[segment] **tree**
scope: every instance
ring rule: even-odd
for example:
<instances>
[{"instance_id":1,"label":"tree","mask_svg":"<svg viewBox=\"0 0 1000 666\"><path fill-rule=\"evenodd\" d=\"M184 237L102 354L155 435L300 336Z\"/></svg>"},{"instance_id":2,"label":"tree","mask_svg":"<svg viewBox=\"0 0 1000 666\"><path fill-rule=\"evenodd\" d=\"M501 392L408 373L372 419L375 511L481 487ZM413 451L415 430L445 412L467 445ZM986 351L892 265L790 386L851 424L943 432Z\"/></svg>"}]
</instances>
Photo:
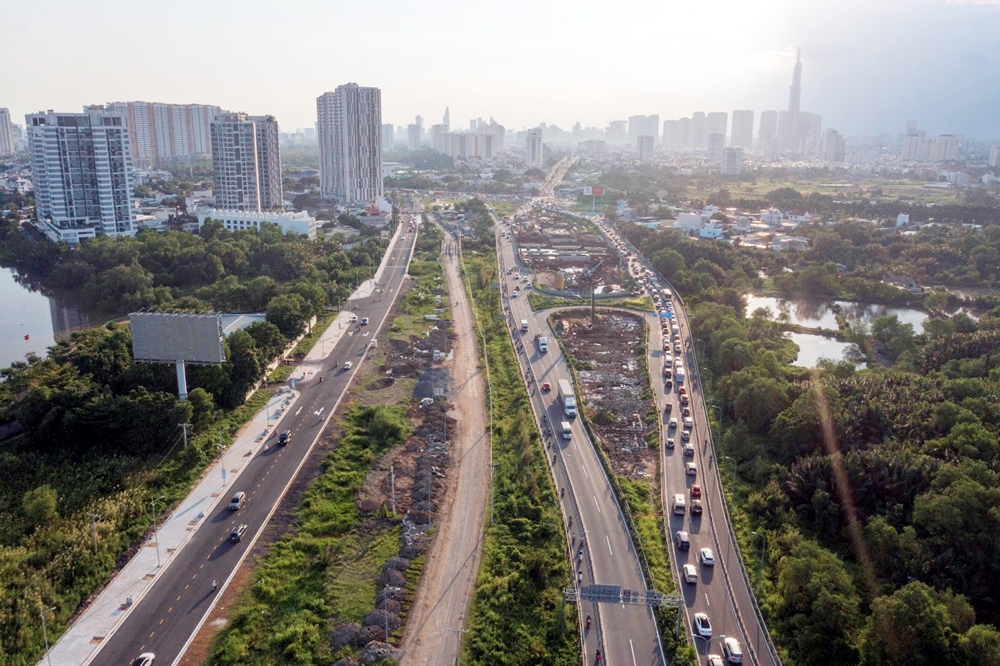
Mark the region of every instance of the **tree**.
<instances>
[{"instance_id":1,"label":"tree","mask_svg":"<svg viewBox=\"0 0 1000 666\"><path fill-rule=\"evenodd\" d=\"M779 622L798 663L809 664L855 664L856 657L852 644L853 635L857 627L860 600L844 564L837 556L810 540L803 539L793 546L790 554L780 559L777 589Z\"/></svg>"},{"instance_id":2,"label":"tree","mask_svg":"<svg viewBox=\"0 0 1000 666\"><path fill-rule=\"evenodd\" d=\"M683 255L672 249L662 249L653 254L651 261L654 268L669 280L679 271L685 270L686 266L686 262Z\"/></svg>"},{"instance_id":3,"label":"tree","mask_svg":"<svg viewBox=\"0 0 1000 666\"><path fill-rule=\"evenodd\" d=\"M282 334L289 338L295 338L302 333L307 318L305 314L306 303L300 294L284 294L273 298L268 302L266 312L266 319L277 327Z\"/></svg>"},{"instance_id":4,"label":"tree","mask_svg":"<svg viewBox=\"0 0 1000 666\"><path fill-rule=\"evenodd\" d=\"M58 518L57 506L58 498L57 492L47 483L23 494L22 509L29 524L33 527L44 523L48 523Z\"/></svg>"},{"instance_id":5,"label":"tree","mask_svg":"<svg viewBox=\"0 0 1000 666\"><path fill-rule=\"evenodd\" d=\"M195 431L201 431L214 421L214 417L215 403L210 393L203 388L198 387L190 391L188 395L188 401L193 409L192 420L192 425Z\"/></svg>"},{"instance_id":6,"label":"tree","mask_svg":"<svg viewBox=\"0 0 1000 666\"><path fill-rule=\"evenodd\" d=\"M914 336L912 324L902 324L896 315L878 316L871 322L871 336L883 345L891 360L895 361L903 352L910 348Z\"/></svg>"}]
</instances>

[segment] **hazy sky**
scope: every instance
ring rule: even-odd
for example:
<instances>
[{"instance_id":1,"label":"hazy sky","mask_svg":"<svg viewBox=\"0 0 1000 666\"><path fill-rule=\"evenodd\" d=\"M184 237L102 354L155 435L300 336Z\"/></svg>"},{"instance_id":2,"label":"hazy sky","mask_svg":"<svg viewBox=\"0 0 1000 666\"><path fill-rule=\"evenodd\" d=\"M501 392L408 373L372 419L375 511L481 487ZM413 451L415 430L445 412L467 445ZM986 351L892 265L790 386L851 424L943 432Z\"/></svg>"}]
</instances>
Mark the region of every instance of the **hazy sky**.
<instances>
[{"instance_id":1,"label":"hazy sky","mask_svg":"<svg viewBox=\"0 0 1000 666\"><path fill-rule=\"evenodd\" d=\"M452 127L467 127L469 117L492 117L508 127L519 128L545 122L569 129L575 122L598 127L633 114L658 113L663 120L702 111L745 109L761 110L786 108L795 46L803 47L803 109L823 114L824 125L850 135L901 131L909 118L931 133L965 133L981 138L1000 138L1000 0L626 0L612 3L559 0L510 0L494 3L445 0L370 2L336 0L127 2L50 0L44 3L13 2L4 9L6 63L0 70L0 106L9 107L16 122L36 110L79 111L83 104L133 100L212 103L230 110L275 115L284 131L314 124L316 96L348 81L382 88L383 121L406 125L419 113L428 125L439 122L445 106L451 106Z\"/></svg>"}]
</instances>

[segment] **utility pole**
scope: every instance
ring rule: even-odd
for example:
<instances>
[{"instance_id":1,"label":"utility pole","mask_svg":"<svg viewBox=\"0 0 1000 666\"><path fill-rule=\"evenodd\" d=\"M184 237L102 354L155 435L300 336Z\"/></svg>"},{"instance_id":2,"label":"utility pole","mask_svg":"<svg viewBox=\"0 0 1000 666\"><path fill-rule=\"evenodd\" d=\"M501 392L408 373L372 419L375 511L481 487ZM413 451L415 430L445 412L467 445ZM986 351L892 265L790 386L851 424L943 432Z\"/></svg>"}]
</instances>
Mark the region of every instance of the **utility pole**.
<instances>
[{"instance_id":1,"label":"utility pole","mask_svg":"<svg viewBox=\"0 0 1000 666\"><path fill-rule=\"evenodd\" d=\"M98 550L98 540L96 526L96 520L102 516L94 513L87 513L91 520L94 543L94 549L96 553Z\"/></svg>"},{"instance_id":2,"label":"utility pole","mask_svg":"<svg viewBox=\"0 0 1000 666\"><path fill-rule=\"evenodd\" d=\"M39 605L41 621L42 621L43 635L45 643L47 662L48 660L48 666L51 666L51 656L49 653L49 645L47 637L46 618L47 613L57 610L57 607L51 607L47 609L40 605Z\"/></svg>"},{"instance_id":3,"label":"utility pole","mask_svg":"<svg viewBox=\"0 0 1000 666\"><path fill-rule=\"evenodd\" d=\"M394 485L394 465L391 465L390 470L391 499L392 512L394 516L396 512L395 486Z\"/></svg>"},{"instance_id":4,"label":"utility pole","mask_svg":"<svg viewBox=\"0 0 1000 666\"><path fill-rule=\"evenodd\" d=\"M191 426L191 424L186 423L182 423L177 425L183 429L184 444L184 449L188 448L188 430Z\"/></svg>"}]
</instances>

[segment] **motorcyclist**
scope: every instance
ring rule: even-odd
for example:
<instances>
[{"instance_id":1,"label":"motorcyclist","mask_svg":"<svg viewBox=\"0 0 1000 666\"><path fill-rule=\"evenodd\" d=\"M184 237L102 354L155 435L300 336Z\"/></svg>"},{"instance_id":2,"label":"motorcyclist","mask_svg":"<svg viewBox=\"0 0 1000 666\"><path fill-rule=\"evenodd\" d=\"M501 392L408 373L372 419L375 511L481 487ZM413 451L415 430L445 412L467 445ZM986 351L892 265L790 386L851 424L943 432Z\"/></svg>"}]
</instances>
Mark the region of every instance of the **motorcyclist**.
<instances>
[{"instance_id":1,"label":"motorcyclist","mask_svg":"<svg viewBox=\"0 0 1000 666\"><path fill-rule=\"evenodd\" d=\"M596 652L596 662L599 663L600 663L601 659L601 653L600 649L597 649Z\"/></svg>"},{"instance_id":2,"label":"motorcyclist","mask_svg":"<svg viewBox=\"0 0 1000 666\"><path fill-rule=\"evenodd\" d=\"M218 585L217 580L212 579L211 588L213 592L216 591Z\"/></svg>"},{"instance_id":3,"label":"motorcyclist","mask_svg":"<svg viewBox=\"0 0 1000 666\"><path fill-rule=\"evenodd\" d=\"M589 629L591 625L591 616L588 614L586 617L586 627L589 631Z\"/></svg>"}]
</instances>

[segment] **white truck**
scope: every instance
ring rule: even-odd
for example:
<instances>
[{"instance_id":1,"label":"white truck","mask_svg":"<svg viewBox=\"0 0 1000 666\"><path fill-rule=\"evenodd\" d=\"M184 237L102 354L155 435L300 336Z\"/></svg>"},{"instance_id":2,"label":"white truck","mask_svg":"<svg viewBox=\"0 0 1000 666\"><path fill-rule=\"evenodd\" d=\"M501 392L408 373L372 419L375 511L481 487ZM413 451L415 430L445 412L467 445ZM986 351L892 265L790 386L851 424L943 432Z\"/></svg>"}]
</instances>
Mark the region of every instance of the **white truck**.
<instances>
[{"instance_id":1,"label":"white truck","mask_svg":"<svg viewBox=\"0 0 1000 666\"><path fill-rule=\"evenodd\" d=\"M577 409L574 390L570 382L565 379L558 380L558 396L564 407L564 413L566 417L571 418L577 416Z\"/></svg>"},{"instance_id":2,"label":"white truck","mask_svg":"<svg viewBox=\"0 0 1000 666\"><path fill-rule=\"evenodd\" d=\"M547 353L548 349L548 340L546 336L540 336L538 339L539 353Z\"/></svg>"}]
</instances>

